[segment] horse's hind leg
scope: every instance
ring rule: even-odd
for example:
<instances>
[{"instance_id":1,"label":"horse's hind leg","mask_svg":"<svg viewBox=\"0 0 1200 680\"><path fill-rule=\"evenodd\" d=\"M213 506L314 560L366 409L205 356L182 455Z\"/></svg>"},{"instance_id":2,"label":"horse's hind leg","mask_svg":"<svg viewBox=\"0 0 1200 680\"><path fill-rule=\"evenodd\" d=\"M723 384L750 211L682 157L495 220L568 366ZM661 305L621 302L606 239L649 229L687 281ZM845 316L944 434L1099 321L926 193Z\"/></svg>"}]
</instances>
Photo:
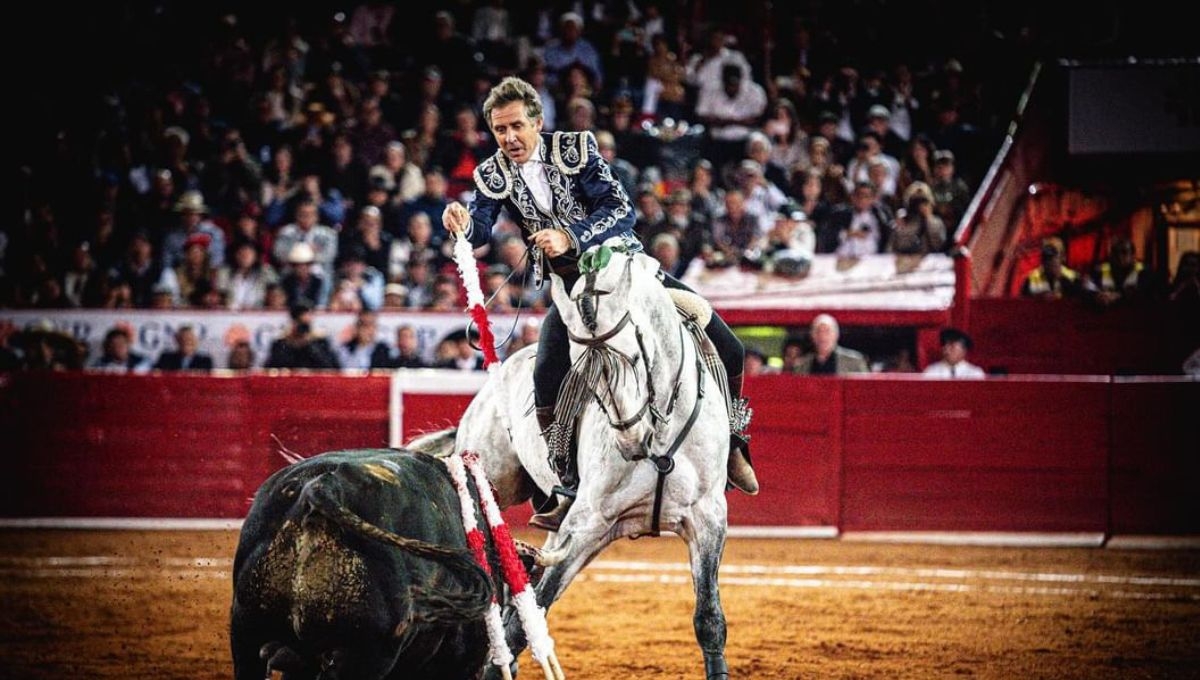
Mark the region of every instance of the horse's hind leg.
<instances>
[{"instance_id":1,"label":"horse's hind leg","mask_svg":"<svg viewBox=\"0 0 1200 680\"><path fill-rule=\"evenodd\" d=\"M682 536L687 543L695 593L694 627L698 643L703 652L707 680L728 680L728 668L724 654L727 630L718 587L718 571L724 547L726 532L726 516L724 512L708 512L696 507L689 519L685 521Z\"/></svg>"}]
</instances>

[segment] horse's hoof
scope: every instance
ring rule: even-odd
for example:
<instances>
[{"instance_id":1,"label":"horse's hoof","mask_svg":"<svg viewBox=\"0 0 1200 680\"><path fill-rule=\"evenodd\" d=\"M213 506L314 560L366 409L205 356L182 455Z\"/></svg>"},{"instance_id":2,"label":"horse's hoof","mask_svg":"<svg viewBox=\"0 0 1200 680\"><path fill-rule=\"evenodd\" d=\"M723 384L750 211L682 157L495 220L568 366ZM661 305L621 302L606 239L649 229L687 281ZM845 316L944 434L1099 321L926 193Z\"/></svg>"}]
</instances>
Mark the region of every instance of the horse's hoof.
<instances>
[{"instance_id":1,"label":"horse's hoof","mask_svg":"<svg viewBox=\"0 0 1200 680\"><path fill-rule=\"evenodd\" d=\"M706 680L728 680L729 675L727 663L723 654L711 656L705 654L705 660Z\"/></svg>"}]
</instances>

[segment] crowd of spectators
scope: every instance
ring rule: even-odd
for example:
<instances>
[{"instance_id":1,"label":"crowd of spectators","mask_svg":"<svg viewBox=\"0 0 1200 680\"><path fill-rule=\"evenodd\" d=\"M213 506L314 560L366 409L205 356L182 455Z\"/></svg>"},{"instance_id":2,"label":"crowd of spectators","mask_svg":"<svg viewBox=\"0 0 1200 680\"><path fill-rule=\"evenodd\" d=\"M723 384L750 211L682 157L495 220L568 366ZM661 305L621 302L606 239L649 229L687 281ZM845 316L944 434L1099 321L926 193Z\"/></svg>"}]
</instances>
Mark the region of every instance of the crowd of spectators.
<instances>
[{"instance_id":1,"label":"crowd of spectators","mask_svg":"<svg viewBox=\"0 0 1200 680\"><path fill-rule=\"evenodd\" d=\"M851 15L819 4L753 10L748 16L690 3L608 2L536 5L489 0L434 12L373 1L344 10L320 4L294 14L248 9L235 13L131 3L103 21L129 42L107 57L111 70L99 84L82 85L66 100L89 115L58 113L32 126L21 162L21 219L0 224L0 307L285 309L300 302L330 310L461 309L463 300L440 219L446 202L470 196L473 168L496 148L479 110L483 95L504 74L522 74L544 94L547 130L592 130L638 207L638 232L650 250L678 274L699 257L710 266L799 266L813 254L921 253L946 251L1001 124L1011 111L1022 64L1001 76L971 62L978 25L938 26L889 1ZM544 305L545 293L522 285L524 241L510 222L482 256L486 282L501 308ZM1019 40L986 35L988 45L1019 54Z\"/></svg>"}]
</instances>

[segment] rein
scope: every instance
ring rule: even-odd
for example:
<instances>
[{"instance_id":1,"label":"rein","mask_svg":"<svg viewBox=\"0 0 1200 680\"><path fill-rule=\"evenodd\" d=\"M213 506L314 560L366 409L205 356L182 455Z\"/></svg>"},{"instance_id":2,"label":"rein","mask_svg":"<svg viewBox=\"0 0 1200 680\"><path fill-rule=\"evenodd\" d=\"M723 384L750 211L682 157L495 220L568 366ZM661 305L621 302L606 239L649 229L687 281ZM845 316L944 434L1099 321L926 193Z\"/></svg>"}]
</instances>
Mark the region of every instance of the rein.
<instances>
[{"instance_id":1,"label":"rein","mask_svg":"<svg viewBox=\"0 0 1200 680\"><path fill-rule=\"evenodd\" d=\"M614 429L624 431L634 426L649 412L651 417L652 432L646 443L648 449L657 431L673 414L679 398L686 358L681 356L672 381L673 387L664 410L660 411L656 405L652 366L649 361L642 329L633 322L641 356L647 371L647 396L641 407L630 417L621 420L620 414L614 419L595 388L602 380L607 386L614 375L619 375L619 362L633 368L637 360L606 344L632 322L631 313L627 311L611 329L592 337L583 337L567 330L569 339L585 348L583 355L576 361L563 384L555 415L557 422L574 422L581 413L586 396L591 395ZM679 335L681 352L686 352L685 325L692 337L693 361L697 377L697 394L686 422L661 454L647 454L647 459L655 466L657 477L651 522L651 535L658 536L661 532L661 512L666 478L675 468L674 457L692 430L699 416L705 393L705 363L700 350L700 337L704 334L693 316L685 316L680 320ZM594 329L595 309L590 285L579 301L593 303L581 306L581 313L589 329ZM595 280L589 277L588 284Z\"/></svg>"}]
</instances>

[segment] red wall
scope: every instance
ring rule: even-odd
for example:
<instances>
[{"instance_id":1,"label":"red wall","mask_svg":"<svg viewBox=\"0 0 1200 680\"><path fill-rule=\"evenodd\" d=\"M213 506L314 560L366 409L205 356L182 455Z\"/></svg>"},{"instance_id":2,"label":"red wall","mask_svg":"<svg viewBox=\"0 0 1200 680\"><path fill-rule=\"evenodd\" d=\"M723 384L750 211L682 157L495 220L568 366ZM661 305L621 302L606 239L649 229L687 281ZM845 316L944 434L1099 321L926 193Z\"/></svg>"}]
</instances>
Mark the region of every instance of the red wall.
<instances>
[{"instance_id":1,"label":"red wall","mask_svg":"<svg viewBox=\"0 0 1200 680\"><path fill-rule=\"evenodd\" d=\"M1184 360L1200 345L1200 317L1180 307L1152 304L1101 309L1089 303L1070 300L1053 301L1029 299L974 299L970 306L970 332L975 343L970 360L986 369L1003 368L1012 374L1135 375L1179 375Z\"/></svg>"},{"instance_id":2,"label":"red wall","mask_svg":"<svg viewBox=\"0 0 1200 680\"><path fill-rule=\"evenodd\" d=\"M886 376L847 379L769 376L750 379L746 385L755 414L751 449L763 488L759 497L729 494L732 525L833 526L845 530L1077 531L1120 533L1200 533L1200 458L1196 454L1193 405L1200 402L1200 381L1033 377L950 382ZM242 517L258 484L285 463L271 435L302 456L338 448L386 446L388 438L388 379L384 377L299 376L205 377L20 374L0 377L0 430L6 474L0 480L0 517ZM405 434L453 425L469 401L468 395L406 394L402 405ZM529 511L517 508L509 520L518 521Z\"/></svg>"}]
</instances>

